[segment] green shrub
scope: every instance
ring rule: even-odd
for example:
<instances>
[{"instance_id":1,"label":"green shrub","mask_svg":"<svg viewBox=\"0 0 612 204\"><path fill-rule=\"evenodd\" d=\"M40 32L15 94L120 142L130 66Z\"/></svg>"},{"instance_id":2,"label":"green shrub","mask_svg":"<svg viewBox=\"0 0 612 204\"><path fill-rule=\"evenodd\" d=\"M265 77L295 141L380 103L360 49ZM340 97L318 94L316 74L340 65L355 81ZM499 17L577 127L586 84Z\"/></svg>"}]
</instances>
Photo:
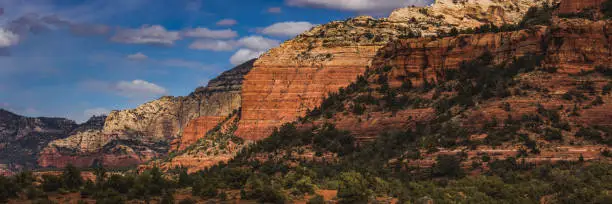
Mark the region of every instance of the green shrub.
<instances>
[{"instance_id":1,"label":"green shrub","mask_svg":"<svg viewBox=\"0 0 612 204\"><path fill-rule=\"evenodd\" d=\"M363 175L357 172L352 171L350 172L344 172L340 174L340 186L338 192L339 203L367 203L370 199L373 193L369 186L368 182L363 176Z\"/></svg>"},{"instance_id":2,"label":"green shrub","mask_svg":"<svg viewBox=\"0 0 612 204\"><path fill-rule=\"evenodd\" d=\"M58 190L63 187L64 182L62 178L61 177L47 174L46 174L42 176L42 182L41 186L44 192L54 192Z\"/></svg>"},{"instance_id":3,"label":"green shrub","mask_svg":"<svg viewBox=\"0 0 612 204\"><path fill-rule=\"evenodd\" d=\"M612 82L610 82L604 86L602 92L603 95L609 95L612 91Z\"/></svg>"},{"instance_id":4,"label":"green shrub","mask_svg":"<svg viewBox=\"0 0 612 204\"><path fill-rule=\"evenodd\" d=\"M544 137L547 141L562 140L563 140L563 135L562 137L561 131L560 131L556 129L547 128L544 133Z\"/></svg>"},{"instance_id":5,"label":"green shrub","mask_svg":"<svg viewBox=\"0 0 612 204\"><path fill-rule=\"evenodd\" d=\"M325 204L325 200L324 200L323 196L317 194L317 195L314 196L308 200L307 204Z\"/></svg>"},{"instance_id":6,"label":"green shrub","mask_svg":"<svg viewBox=\"0 0 612 204\"><path fill-rule=\"evenodd\" d=\"M68 164L65 168L62 177L64 182L64 186L68 189L73 190L77 190L82 186L84 182L81 176L81 172L74 166L72 164Z\"/></svg>"},{"instance_id":7,"label":"green shrub","mask_svg":"<svg viewBox=\"0 0 612 204\"><path fill-rule=\"evenodd\" d=\"M8 199L17 197L17 195L20 190L10 179L3 176L0 176L0 202L6 202Z\"/></svg>"},{"instance_id":8,"label":"green shrub","mask_svg":"<svg viewBox=\"0 0 612 204\"><path fill-rule=\"evenodd\" d=\"M464 172L462 168L461 167L461 159L456 156L452 155L439 155L436 160L436 162L432 168L432 175L438 177L462 177L464 176Z\"/></svg>"}]
</instances>

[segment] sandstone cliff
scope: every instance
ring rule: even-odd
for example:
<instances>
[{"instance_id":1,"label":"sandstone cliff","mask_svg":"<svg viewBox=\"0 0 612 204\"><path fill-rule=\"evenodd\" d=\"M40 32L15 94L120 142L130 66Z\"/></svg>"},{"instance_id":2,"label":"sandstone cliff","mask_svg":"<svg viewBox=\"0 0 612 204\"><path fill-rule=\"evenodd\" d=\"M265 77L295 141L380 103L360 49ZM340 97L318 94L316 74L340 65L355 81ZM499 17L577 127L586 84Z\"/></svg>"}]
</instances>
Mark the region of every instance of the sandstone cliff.
<instances>
[{"instance_id":1,"label":"sandstone cliff","mask_svg":"<svg viewBox=\"0 0 612 204\"><path fill-rule=\"evenodd\" d=\"M290 40L266 53L255 62L253 70L246 76L242 96L242 117L237 134L243 138L256 140L266 137L272 129L284 123L293 121L307 111L319 105L325 95L349 84L369 66L373 58L382 47L392 40L417 36L433 36L442 31L447 32L453 27L474 27L491 23L498 24L519 22L530 7L550 3L549 1L530 1L524 0L502 1L452 1L440 0L430 7L422 8L404 8L393 12L389 18L375 19L368 17L360 17L343 21L338 21L316 27L294 39Z\"/></svg>"},{"instance_id":2,"label":"sandstone cliff","mask_svg":"<svg viewBox=\"0 0 612 204\"><path fill-rule=\"evenodd\" d=\"M149 102L131 110L115 111L110 113L101 129L78 132L65 139L51 142L40 155L38 162L42 167L62 167L69 162L82 167L90 166L101 161L107 166L130 166L139 164L156 157L166 155L170 149L184 148L197 140L194 132L203 132L200 137L212 127L198 127L196 131L192 128L188 129L187 134L182 134L192 119L203 117L225 117L240 107L241 91L243 77L251 69L253 61L249 61L235 68L223 73L218 77L210 81L208 86L199 88L188 96L182 97L163 97L157 100Z\"/></svg>"}]
</instances>

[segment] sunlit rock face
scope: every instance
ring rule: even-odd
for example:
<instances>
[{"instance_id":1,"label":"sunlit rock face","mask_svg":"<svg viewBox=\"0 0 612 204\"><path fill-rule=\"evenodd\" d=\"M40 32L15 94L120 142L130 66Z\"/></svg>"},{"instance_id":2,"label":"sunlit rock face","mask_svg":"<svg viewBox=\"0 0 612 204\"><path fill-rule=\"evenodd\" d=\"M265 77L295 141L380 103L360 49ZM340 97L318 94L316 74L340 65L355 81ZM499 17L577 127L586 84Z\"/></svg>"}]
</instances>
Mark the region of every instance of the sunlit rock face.
<instances>
[{"instance_id":1,"label":"sunlit rock face","mask_svg":"<svg viewBox=\"0 0 612 204\"><path fill-rule=\"evenodd\" d=\"M421 8L414 7L399 9L393 12L389 18L377 19L365 16L343 21L338 21L319 26L267 52L256 61L252 70L245 78L242 95L242 117L237 134L243 138L255 140L264 138L270 134L273 129L284 123L292 121L319 105L325 95L351 83L371 65L372 60L384 45L399 38L405 38L414 34L425 36L436 35L439 31L449 32L452 27L467 28L491 23L499 24L519 22L530 7L550 3L549 1L532 1L522 0L500 1L461 1L441 0L429 7Z\"/></svg>"},{"instance_id":2,"label":"sunlit rock face","mask_svg":"<svg viewBox=\"0 0 612 204\"><path fill-rule=\"evenodd\" d=\"M51 142L42 152L38 160L39 165L45 167L62 167L68 163L72 163L77 166L86 167L99 163L112 167L131 166L146 162L153 158L166 155L170 151L186 147L204 135L207 129L214 127L214 118L227 116L240 107L243 76L251 70L253 61L249 61L222 74L209 82L208 86L199 88L189 95L182 97L163 97L157 100L146 103L134 109L110 112L102 127L74 133L67 138ZM190 125L195 118L213 118L196 124L211 124L201 127Z\"/></svg>"}]
</instances>

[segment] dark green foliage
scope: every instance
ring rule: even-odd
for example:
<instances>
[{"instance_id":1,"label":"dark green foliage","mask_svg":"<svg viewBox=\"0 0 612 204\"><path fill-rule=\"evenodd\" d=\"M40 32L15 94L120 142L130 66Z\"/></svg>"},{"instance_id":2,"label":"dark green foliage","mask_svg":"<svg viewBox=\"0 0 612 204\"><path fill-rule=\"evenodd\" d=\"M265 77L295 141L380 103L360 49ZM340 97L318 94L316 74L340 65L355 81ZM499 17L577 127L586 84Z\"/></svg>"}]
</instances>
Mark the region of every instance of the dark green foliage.
<instances>
[{"instance_id":1,"label":"dark green foliage","mask_svg":"<svg viewBox=\"0 0 612 204\"><path fill-rule=\"evenodd\" d=\"M519 24L519 27L523 28L527 28L531 26L539 25L543 25L547 26L552 24L552 20L554 8L549 6L545 4L541 7L531 7L525 15L522 20Z\"/></svg>"},{"instance_id":2,"label":"dark green foliage","mask_svg":"<svg viewBox=\"0 0 612 204\"><path fill-rule=\"evenodd\" d=\"M218 195L218 190L219 186L212 179L202 178L198 178L194 183L192 189L192 195L210 198L214 197Z\"/></svg>"},{"instance_id":3,"label":"dark green foliage","mask_svg":"<svg viewBox=\"0 0 612 204\"><path fill-rule=\"evenodd\" d=\"M164 191L161 198L160 204L173 204L175 203L175 199L172 191Z\"/></svg>"},{"instance_id":4,"label":"dark green foliage","mask_svg":"<svg viewBox=\"0 0 612 204\"><path fill-rule=\"evenodd\" d=\"M5 202L9 199L12 198L16 198L18 194L20 188L11 180L10 179L3 176L0 176L0 202Z\"/></svg>"},{"instance_id":5,"label":"dark green foliage","mask_svg":"<svg viewBox=\"0 0 612 204\"><path fill-rule=\"evenodd\" d=\"M76 167L71 164L68 164L65 168L62 176L64 183L64 187L71 190L77 190L84 184L83 180L81 176L81 172Z\"/></svg>"},{"instance_id":6,"label":"dark green foliage","mask_svg":"<svg viewBox=\"0 0 612 204\"><path fill-rule=\"evenodd\" d=\"M50 175L46 174L42 176L42 182L41 186L44 191L47 192L53 192L58 190L63 187L64 182L62 178L58 176Z\"/></svg>"},{"instance_id":7,"label":"dark green foliage","mask_svg":"<svg viewBox=\"0 0 612 204\"><path fill-rule=\"evenodd\" d=\"M441 155L436 158L436 163L433 167L432 171L432 175L438 177L461 177L465 175L461 166L461 159L456 156L450 155Z\"/></svg>"},{"instance_id":8,"label":"dark green foliage","mask_svg":"<svg viewBox=\"0 0 612 204\"><path fill-rule=\"evenodd\" d=\"M555 129L547 128L544 132L544 138L548 141L561 140L562 142L563 138L561 131Z\"/></svg>"},{"instance_id":9,"label":"dark green foliage","mask_svg":"<svg viewBox=\"0 0 612 204\"><path fill-rule=\"evenodd\" d=\"M324 200L323 196L316 194L318 195L316 195L308 200L307 204L325 204L325 200Z\"/></svg>"},{"instance_id":10,"label":"dark green foliage","mask_svg":"<svg viewBox=\"0 0 612 204\"><path fill-rule=\"evenodd\" d=\"M588 140L591 140L601 142L603 138L602 137L602 133L598 130L594 128L588 127L583 127L579 129L579 130L576 134L577 137L582 137Z\"/></svg>"},{"instance_id":11,"label":"dark green foliage","mask_svg":"<svg viewBox=\"0 0 612 204\"><path fill-rule=\"evenodd\" d=\"M612 91L612 82L610 82L604 86L602 91L602 95L609 95Z\"/></svg>"},{"instance_id":12,"label":"dark green foliage","mask_svg":"<svg viewBox=\"0 0 612 204\"><path fill-rule=\"evenodd\" d=\"M603 66L597 66L595 69L595 71L607 77L612 77L612 68L607 67Z\"/></svg>"},{"instance_id":13,"label":"dark green foliage","mask_svg":"<svg viewBox=\"0 0 612 204\"><path fill-rule=\"evenodd\" d=\"M351 110L353 114L357 115L361 115L364 114L365 110L366 109L364 105L359 104L355 104L351 106Z\"/></svg>"},{"instance_id":14,"label":"dark green foliage","mask_svg":"<svg viewBox=\"0 0 612 204\"><path fill-rule=\"evenodd\" d=\"M591 106L599 106L604 104L603 98L600 96L596 96L596 98L591 102Z\"/></svg>"},{"instance_id":15,"label":"dark green foliage","mask_svg":"<svg viewBox=\"0 0 612 204\"><path fill-rule=\"evenodd\" d=\"M244 187L241 191L241 198L252 200L257 200L263 203L283 203L288 199L282 191L279 185L276 183L274 183L267 175L255 174L248 179Z\"/></svg>"},{"instance_id":16,"label":"dark green foliage","mask_svg":"<svg viewBox=\"0 0 612 204\"><path fill-rule=\"evenodd\" d=\"M601 11L607 19L608 18L612 18L612 0L608 0L604 2L601 7Z\"/></svg>"},{"instance_id":17,"label":"dark green foliage","mask_svg":"<svg viewBox=\"0 0 612 204\"><path fill-rule=\"evenodd\" d=\"M346 172L340 174L340 188L338 189L338 193L337 197L339 198L339 203L368 203L373 193L369 186L367 181L362 174L352 171L354 172Z\"/></svg>"}]
</instances>

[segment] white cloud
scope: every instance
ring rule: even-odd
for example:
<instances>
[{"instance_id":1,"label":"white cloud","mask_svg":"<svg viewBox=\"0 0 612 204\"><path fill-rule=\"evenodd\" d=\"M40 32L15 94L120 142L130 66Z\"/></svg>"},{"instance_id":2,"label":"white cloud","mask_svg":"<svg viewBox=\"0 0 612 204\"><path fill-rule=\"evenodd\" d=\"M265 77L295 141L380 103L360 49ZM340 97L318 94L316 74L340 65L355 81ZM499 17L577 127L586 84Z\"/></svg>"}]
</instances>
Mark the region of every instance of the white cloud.
<instances>
[{"instance_id":1,"label":"white cloud","mask_svg":"<svg viewBox=\"0 0 612 204\"><path fill-rule=\"evenodd\" d=\"M397 8L405 7L413 5L420 6L425 6L431 4L434 0L285 0L286 4L290 6L307 7L322 8L339 10L352 11L363 13L367 13L386 14Z\"/></svg>"},{"instance_id":2,"label":"white cloud","mask_svg":"<svg viewBox=\"0 0 612 204\"><path fill-rule=\"evenodd\" d=\"M142 80L135 80L131 81L121 81L113 85L112 88L119 95L131 98L135 98L150 97L163 95L167 94L167 90L164 88L153 83Z\"/></svg>"},{"instance_id":3,"label":"white cloud","mask_svg":"<svg viewBox=\"0 0 612 204\"><path fill-rule=\"evenodd\" d=\"M231 64L235 65L239 65L252 59L258 58L260 56L265 52L263 51L257 51L249 49L244 48L239 50L230 58L230 60Z\"/></svg>"},{"instance_id":4,"label":"white cloud","mask_svg":"<svg viewBox=\"0 0 612 204\"><path fill-rule=\"evenodd\" d=\"M230 51L235 49L236 43L235 41L212 40L198 40L194 42L189 46L190 49L201 50L224 51Z\"/></svg>"},{"instance_id":5,"label":"white cloud","mask_svg":"<svg viewBox=\"0 0 612 204\"><path fill-rule=\"evenodd\" d=\"M108 115L111 111L107 109L103 108L94 108L90 109L86 109L83 114L84 114L84 117L89 118L93 116L97 116Z\"/></svg>"},{"instance_id":6,"label":"white cloud","mask_svg":"<svg viewBox=\"0 0 612 204\"><path fill-rule=\"evenodd\" d=\"M300 34L311 29L314 25L308 22L280 22L282 23L277 23L265 28L260 32L267 35L275 36L292 37Z\"/></svg>"},{"instance_id":7,"label":"white cloud","mask_svg":"<svg viewBox=\"0 0 612 204\"><path fill-rule=\"evenodd\" d=\"M270 49L279 45L280 43L279 41L267 38L260 36L250 36L242 38L237 42L242 46L243 46L252 50L260 51L264 51Z\"/></svg>"},{"instance_id":8,"label":"white cloud","mask_svg":"<svg viewBox=\"0 0 612 204\"><path fill-rule=\"evenodd\" d=\"M259 52L268 50L279 45L280 43L279 41L267 38L260 36L247 36L249 37L244 37L238 40L210 40L208 39L198 40L192 43L189 47L190 49L201 50L224 51L229 51L234 50L238 48L247 48L247 49Z\"/></svg>"},{"instance_id":9,"label":"white cloud","mask_svg":"<svg viewBox=\"0 0 612 204\"><path fill-rule=\"evenodd\" d=\"M116 34L111 39L112 41L121 43L136 44L142 44L161 45L170 46L175 44L173 43L181 38L179 32L168 31L163 27L159 25L154 25L150 26L146 25L140 28L136 29L122 29L118 30Z\"/></svg>"},{"instance_id":10,"label":"white cloud","mask_svg":"<svg viewBox=\"0 0 612 204\"><path fill-rule=\"evenodd\" d=\"M216 24L216 25L221 26L232 26L237 24L237 21L233 19L225 19L218 21Z\"/></svg>"},{"instance_id":11,"label":"white cloud","mask_svg":"<svg viewBox=\"0 0 612 204\"><path fill-rule=\"evenodd\" d=\"M0 48L4 48L9 47L16 45L19 41L19 36L16 34L2 28L0 28Z\"/></svg>"},{"instance_id":12,"label":"white cloud","mask_svg":"<svg viewBox=\"0 0 612 204\"><path fill-rule=\"evenodd\" d=\"M229 39L234 38L238 36L237 32L230 29L220 30L211 30L207 28L194 28L196 29L191 29L184 32L184 36L196 38L202 38L223 39Z\"/></svg>"},{"instance_id":13,"label":"white cloud","mask_svg":"<svg viewBox=\"0 0 612 204\"><path fill-rule=\"evenodd\" d=\"M148 56L140 52L133 54L127 56L127 59L137 61L145 60L148 59Z\"/></svg>"},{"instance_id":14,"label":"white cloud","mask_svg":"<svg viewBox=\"0 0 612 204\"><path fill-rule=\"evenodd\" d=\"M268 8L267 12L270 13L281 13L282 11L281 7L271 7L269 8Z\"/></svg>"}]
</instances>

